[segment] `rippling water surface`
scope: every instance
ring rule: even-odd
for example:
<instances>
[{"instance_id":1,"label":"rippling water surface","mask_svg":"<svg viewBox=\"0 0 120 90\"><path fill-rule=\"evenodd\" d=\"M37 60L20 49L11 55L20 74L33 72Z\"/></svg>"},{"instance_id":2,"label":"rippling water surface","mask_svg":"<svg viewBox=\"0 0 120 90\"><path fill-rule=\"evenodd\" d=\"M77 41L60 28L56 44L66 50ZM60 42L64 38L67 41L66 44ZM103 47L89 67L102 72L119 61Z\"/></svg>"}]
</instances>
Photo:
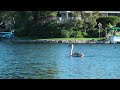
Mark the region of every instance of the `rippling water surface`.
<instances>
[{"instance_id":1,"label":"rippling water surface","mask_svg":"<svg viewBox=\"0 0 120 90\"><path fill-rule=\"evenodd\" d=\"M120 79L120 44L74 44L74 51L80 51L84 53L85 55L86 56L82 58L76 57L69 58L69 52L70 50L68 46L70 44L49 44L29 43L18 43L2 42L1 40L0 45L0 79Z\"/></svg>"}]
</instances>

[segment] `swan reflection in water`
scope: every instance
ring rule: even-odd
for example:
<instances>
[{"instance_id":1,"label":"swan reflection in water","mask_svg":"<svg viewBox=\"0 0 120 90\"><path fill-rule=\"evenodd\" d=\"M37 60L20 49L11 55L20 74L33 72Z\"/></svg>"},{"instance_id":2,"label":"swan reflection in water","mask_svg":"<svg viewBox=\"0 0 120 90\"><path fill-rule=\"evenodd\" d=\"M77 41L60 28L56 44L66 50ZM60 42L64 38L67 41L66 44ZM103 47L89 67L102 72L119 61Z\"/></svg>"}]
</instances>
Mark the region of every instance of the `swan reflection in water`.
<instances>
[{"instance_id":1,"label":"swan reflection in water","mask_svg":"<svg viewBox=\"0 0 120 90\"><path fill-rule=\"evenodd\" d=\"M74 45L72 44L69 45L70 49L70 55L68 56L72 57L70 56L75 57L84 57L84 54L80 52L74 52L73 54L73 51Z\"/></svg>"}]
</instances>

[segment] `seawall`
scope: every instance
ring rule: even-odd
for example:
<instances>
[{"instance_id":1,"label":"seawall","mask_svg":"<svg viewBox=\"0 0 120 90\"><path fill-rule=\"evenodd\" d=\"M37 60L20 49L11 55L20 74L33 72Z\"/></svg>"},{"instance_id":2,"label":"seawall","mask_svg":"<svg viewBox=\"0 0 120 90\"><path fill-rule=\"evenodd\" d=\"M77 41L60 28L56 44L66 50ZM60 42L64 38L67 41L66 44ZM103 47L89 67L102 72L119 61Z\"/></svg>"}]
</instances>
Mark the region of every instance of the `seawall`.
<instances>
[{"instance_id":1,"label":"seawall","mask_svg":"<svg viewBox=\"0 0 120 90\"><path fill-rule=\"evenodd\" d=\"M24 40L15 39L11 40L11 42L15 42L24 43L81 43L85 44L89 43L94 44L107 44L108 43L109 44L111 42L107 41L100 41L86 40L42 40L44 39L36 40Z\"/></svg>"}]
</instances>

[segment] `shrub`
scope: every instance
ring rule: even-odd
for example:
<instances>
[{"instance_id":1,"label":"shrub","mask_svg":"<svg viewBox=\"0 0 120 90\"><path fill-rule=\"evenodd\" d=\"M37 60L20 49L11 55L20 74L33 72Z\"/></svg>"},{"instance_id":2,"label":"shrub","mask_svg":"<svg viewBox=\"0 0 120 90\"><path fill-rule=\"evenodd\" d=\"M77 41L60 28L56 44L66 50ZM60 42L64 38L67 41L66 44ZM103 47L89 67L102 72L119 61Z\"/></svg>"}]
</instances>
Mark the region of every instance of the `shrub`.
<instances>
[{"instance_id":1,"label":"shrub","mask_svg":"<svg viewBox=\"0 0 120 90\"><path fill-rule=\"evenodd\" d=\"M16 29L14 33L15 35L16 36L21 37L28 36L28 31L24 28L19 28L21 29Z\"/></svg>"},{"instance_id":2,"label":"shrub","mask_svg":"<svg viewBox=\"0 0 120 90\"><path fill-rule=\"evenodd\" d=\"M98 38L99 36L99 29L95 28L92 29L87 32L88 35L85 37L94 38ZM100 31L100 35L101 37L105 37L105 33L106 35L105 30L106 29L101 29Z\"/></svg>"},{"instance_id":3,"label":"shrub","mask_svg":"<svg viewBox=\"0 0 120 90\"><path fill-rule=\"evenodd\" d=\"M76 38L84 37L82 35L82 32L80 31L76 31Z\"/></svg>"},{"instance_id":4,"label":"shrub","mask_svg":"<svg viewBox=\"0 0 120 90\"><path fill-rule=\"evenodd\" d=\"M61 30L61 37L64 38L69 38L70 36L70 32L67 30Z\"/></svg>"},{"instance_id":5,"label":"shrub","mask_svg":"<svg viewBox=\"0 0 120 90\"><path fill-rule=\"evenodd\" d=\"M84 32L82 34L83 37L87 37L88 35L88 33Z\"/></svg>"},{"instance_id":6,"label":"shrub","mask_svg":"<svg viewBox=\"0 0 120 90\"><path fill-rule=\"evenodd\" d=\"M71 36L69 37L80 38L78 37L83 37L82 34L82 32L80 31L72 31Z\"/></svg>"}]
</instances>

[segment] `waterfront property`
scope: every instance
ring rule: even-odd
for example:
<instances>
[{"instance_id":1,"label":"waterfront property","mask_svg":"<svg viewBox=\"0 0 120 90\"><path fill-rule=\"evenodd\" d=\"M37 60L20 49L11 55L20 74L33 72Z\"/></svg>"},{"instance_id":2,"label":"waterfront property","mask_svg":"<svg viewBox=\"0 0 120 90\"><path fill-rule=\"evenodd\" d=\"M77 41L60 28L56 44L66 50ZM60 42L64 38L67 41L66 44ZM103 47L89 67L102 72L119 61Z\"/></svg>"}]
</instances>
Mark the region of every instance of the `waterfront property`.
<instances>
[{"instance_id":1,"label":"waterfront property","mask_svg":"<svg viewBox=\"0 0 120 90\"><path fill-rule=\"evenodd\" d=\"M76 19L80 19L81 20L83 18L79 17L73 17L72 14L74 11L60 11L58 17L57 17L60 23L61 20ZM99 12L101 16L115 16L120 15L120 11L97 11ZM93 11L83 11L86 13L93 13Z\"/></svg>"},{"instance_id":2,"label":"waterfront property","mask_svg":"<svg viewBox=\"0 0 120 90\"><path fill-rule=\"evenodd\" d=\"M7 38L13 38L14 36L14 31L12 27L12 24L9 22L3 22L5 21L1 22L0 27L0 38L4 39L3 38L9 39Z\"/></svg>"},{"instance_id":3,"label":"waterfront property","mask_svg":"<svg viewBox=\"0 0 120 90\"><path fill-rule=\"evenodd\" d=\"M117 36L116 33L120 31L120 27L112 27L111 29L110 27L111 36L108 37L110 38L108 38L111 44L112 43L120 43L120 36Z\"/></svg>"}]
</instances>

